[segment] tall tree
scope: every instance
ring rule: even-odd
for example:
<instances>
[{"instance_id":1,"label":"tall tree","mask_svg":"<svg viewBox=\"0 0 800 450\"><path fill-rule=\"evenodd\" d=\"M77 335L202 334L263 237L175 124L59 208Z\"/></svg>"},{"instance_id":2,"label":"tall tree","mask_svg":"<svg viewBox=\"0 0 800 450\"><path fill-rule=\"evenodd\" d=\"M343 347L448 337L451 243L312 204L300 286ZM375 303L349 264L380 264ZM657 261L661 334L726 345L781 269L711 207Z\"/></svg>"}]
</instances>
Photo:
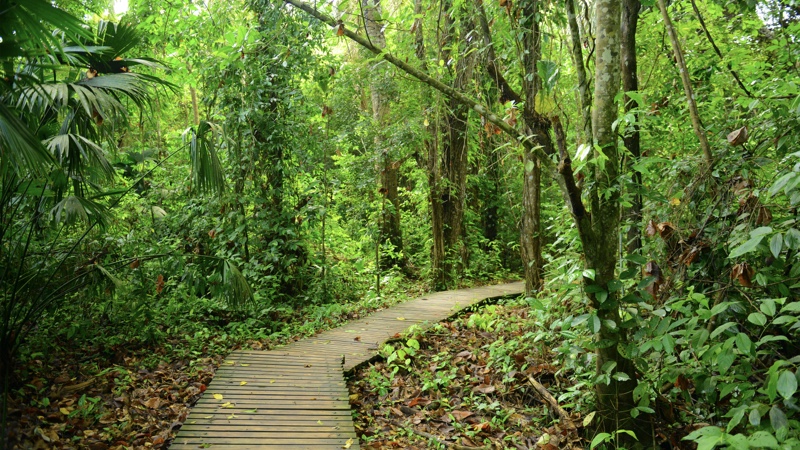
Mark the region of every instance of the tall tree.
<instances>
[{"instance_id":1,"label":"tall tree","mask_svg":"<svg viewBox=\"0 0 800 450\"><path fill-rule=\"evenodd\" d=\"M390 100L386 93L387 86L391 83L387 66L380 64L373 64L371 69L370 90L373 118L377 131L374 141L377 153L377 158L380 169L380 191L385 200L382 208L380 230L380 239L383 250L380 256L382 268L389 268L396 266L405 267L406 259L403 255L403 247L402 232L400 224L400 204L398 194L398 179L400 162L393 159L385 138L382 134L386 127L389 116ZM383 49L387 46L381 21L382 7L380 0L361 0L362 17L367 38L376 48Z\"/></svg>"}]
</instances>

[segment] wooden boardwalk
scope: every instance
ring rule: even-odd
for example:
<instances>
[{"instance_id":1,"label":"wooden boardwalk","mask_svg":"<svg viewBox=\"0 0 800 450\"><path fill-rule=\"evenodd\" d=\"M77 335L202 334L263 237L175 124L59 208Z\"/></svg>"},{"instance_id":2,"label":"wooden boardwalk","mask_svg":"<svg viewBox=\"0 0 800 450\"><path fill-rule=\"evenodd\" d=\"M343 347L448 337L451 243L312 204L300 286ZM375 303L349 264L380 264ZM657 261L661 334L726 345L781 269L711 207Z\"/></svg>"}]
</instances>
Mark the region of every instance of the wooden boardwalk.
<instances>
[{"instance_id":1,"label":"wooden boardwalk","mask_svg":"<svg viewBox=\"0 0 800 450\"><path fill-rule=\"evenodd\" d=\"M429 326L453 315L465 308L485 300L519 294L525 289L523 282L434 293L372 314L368 317L290 344L273 351L234 351L225 360L200 400L194 407L170 449L192 449L203 448L240 450L247 449L359 449L359 444L353 426L344 373L376 357L381 345L413 325Z\"/></svg>"}]
</instances>

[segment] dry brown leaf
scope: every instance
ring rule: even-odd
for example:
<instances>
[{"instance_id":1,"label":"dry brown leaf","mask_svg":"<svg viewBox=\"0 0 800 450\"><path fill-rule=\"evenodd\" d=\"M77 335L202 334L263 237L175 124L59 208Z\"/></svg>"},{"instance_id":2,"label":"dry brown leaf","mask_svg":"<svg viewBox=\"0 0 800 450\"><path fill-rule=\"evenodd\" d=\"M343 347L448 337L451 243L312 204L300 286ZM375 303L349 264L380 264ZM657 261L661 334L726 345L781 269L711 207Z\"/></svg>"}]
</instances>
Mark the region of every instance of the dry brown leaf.
<instances>
[{"instance_id":1,"label":"dry brown leaf","mask_svg":"<svg viewBox=\"0 0 800 450\"><path fill-rule=\"evenodd\" d=\"M645 235L649 237L651 237L655 236L658 232L658 230L657 225L655 221L651 219L648 223L645 229Z\"/></svg>"},{"instance_id":2,"label":"dry brown leaf","mask_svg":"<svg viewBox=\"0 0 800 450\"><path fill-rule=\"evenodd\" d=\"M731 146L738 146L746 143L749 137L747 128L748 127L744 126L732 132L727 135L727 140Z\"/></svg>"},{"instance_id":3,"label":"dry brown leaf","mask_svg":"<svg viewBox=\"0 0 800 450\"><path fill-rule=\"evenodd\" d=\"M732 269L730 274L731 279L737 279L739 283L743 286L748 287L752 287L752 278L755 274L755 271L748 263L744 262L735 265Z\"/></svg>"}]
</instances>

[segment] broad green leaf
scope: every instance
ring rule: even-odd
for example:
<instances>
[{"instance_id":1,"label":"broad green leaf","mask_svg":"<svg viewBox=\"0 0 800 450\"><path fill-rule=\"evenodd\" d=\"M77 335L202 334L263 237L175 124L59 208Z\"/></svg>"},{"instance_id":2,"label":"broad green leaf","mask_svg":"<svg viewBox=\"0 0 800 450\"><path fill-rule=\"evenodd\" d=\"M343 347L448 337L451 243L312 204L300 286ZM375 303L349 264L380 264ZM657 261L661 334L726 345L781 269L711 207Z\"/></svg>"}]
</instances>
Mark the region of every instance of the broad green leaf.
<instances>
[{"instance_id":1,"label":"broad green leaf","mask_svg":"<svg viewBox=\"0 0 800 450\"><path fill-rule=\"evenodd\" d=\"M774 257L778 258L782 249L783 243L783 237L781 233L776 233L770 240L770 250Z\"/></svg>"},{"instance_id":2,"label":"broad green leaf","mask_svg":"<svg viewBox=\"0 0 800 450\"><path fill-rule=\"evenodd\" d=\"M734 435L726 435L724 441L729 446L729 450L746 450L750 448L750 446L745 436L741 434Z\"/></svg>"},{"instance_id":3,"label":"broad green leaf","mask_svg":"<svg viewBox=\"0 0 800 450\"><path fill-rule=\"evenodd\" d=\"M602 432L604 433L599 433L593 438L591 443L590 445L590 449L593 449L611 437L612 436L608 433Z\"/></svg>"},{"instance_id":4,"label":"broad green leaf","mask_svg":"<svg viewBox=\"0 0 800 450\"><path fill-rule=\"evenodd\" d=\"M748 438L748 442L751 447L772 448L778 448L778 443L774 436L764 431L757 431Z\"/></svg>"},{"instance_id":5,"label":"broad green leaf","mask_svg":"<svg viewBox=\"0 0 800 450\"><path fill-rule=\"evenodd\" d=\"M781 313L792 312L800 312L800 302L792 302L783 306Z\"/></svg>"},{"instance_id":6,"label":"broad green leaf","mask_svg":"<svg viewBox=\"0 0 800 450\"><path fill-rule=\"evenodd\" d=\"M747 355L751 354L752 342L748 335L740 332L736 335L735 342L736 346L743 354Z\"/></svg>"},{"instance_id":7,"label":"broad green leaf","mask_svg":"<svg viewBox=\"0 0 800 450\"><path fill-rule=\"evenodd\" d=\"M776 195L779 192L795 177L799 174L793 172L789 172L778 179L770 188L768 192L772 196Z\"/></svg>"},{"instance_id":8,"label":"broad green leaf","mask_svg":"<svg viewBox=\"0 0 800 450\"><path fill-rule=\"evenodd\" d=\"M755 426L759 426L761 422L761 414L757 408L753 408L750 412L748 416L748 420L751 425Z\"/></svg>"},{"instance_id":9,"label":"broad green leaf","mask_svg":"<svg viewBox=\"0 0 800 450\"><path fill-rule=\"evenodd\" d=\"M777 392L784 398L788 400L797 392L797 379L794 373L789 370L783 370L780 375L778 379L777 386Z\"/></svg>"},{"instance_id":10,"label":"broad green leaf","mask_svg":"<svg viewBox=\"0 0 800 450\"><path fill-rule=\"evenodd\" d=\"M598 333L601 328L601 321L599 317L595 313L591 313L588 318L587 325L589 330L593 333Z\"/></svg>"},{"instance_id":11,"label":"broad green leaf","mask_svg":"<svg viewBox=\"0 0 800 450\"><path fill-rule=\"evenodd\" d=\"M755 312L757 313L752 313L748 315L748 321L756 325L761 326L765 325L767 321L767 319L765 315L759 312Z\"/></svg>"},{"instance_id":12,"label":"broad green leaf","mask_svg":"<svg viewBox=\"0 0 800 450\"><path fill-rule=\"evenodd\" d=\"M776 305L774 299L763 299L759 308L763 313L769 316L773 316L776 311Z\"/></svg>"},{"instance_id":13,"label":"broad green leaf","mask_svg":"<svg viewBox=\"0 0 800 450\"><path fill-rule=\"evenodd\" d=\"M780 368L786 364L786 361L778 360L772 365L768 371L767 393L769 398L770 402L774 402L774 401L777 396L777 388L779 376L778 371Z\"/></svg>"},{"instance_id":14,"label":"broad green leaf","mask_svg":"<svg viewBox=\"0 0 800 450\"><path fill-rule=\"evenodd\" d=\"M800 248L800 232L795 228L790 228L784 236L784 242L787 247L794 250Z\"/></svg>"},{"instance_id":15,"label":"broad green leaf","mask_svg":"<svg viewBox=\"0 0 800 450\"><path fill-rule=\"evenodd\" d=\"M725 374L730 367L733 363L736 357L735 353L730 349L725 349L716 358L719 370L721 374Z\"/></svg>"},{"instance_id":16,"label":"broad green leaf","mask_svg":"<svg viewBox=\"0 0 800 450\"><path fill-rule=\"evenodd\" d=\"M732 416L726 428L727 432L729 433L740 423L744 416L746 410L745 406L741 406L736 408L733 412Z\"/></svg>"},{"instance_id":17,"label":"broad green leaf","mask_svg":"<svg viewBox=\"0 0 800 450\"><path fill-rule=\"evenodd\" d=\"M713 339L720 335L722 333L729 328L736 326L736 322L728 322L718 327L711 333L710 337Z\"/></svg>"},{"instance_id":18,"label":"broad green leaf","mask_svg":"<svg viewBox=\"0 0 800 450\"><path fill-rule=\"evenodd\" d=\"M773 430L777 431L784 427L788 426L788 420L785 413L776 405L773 405L770 409L769 413L770 421Z\"/></svg>"},{"instance_id":19,"label":"broad green leaf","mask_svg":"<svg viewBox=\"0 0 800 450\"><path fill-rule=\"evenodd\" d=\"M763 236L757 236L750 239L738 247L731 251L728 257L730 259L734 259L742 255L746 254L755 250L760 243L763 239Z\"/></svg>"}]
</instances>

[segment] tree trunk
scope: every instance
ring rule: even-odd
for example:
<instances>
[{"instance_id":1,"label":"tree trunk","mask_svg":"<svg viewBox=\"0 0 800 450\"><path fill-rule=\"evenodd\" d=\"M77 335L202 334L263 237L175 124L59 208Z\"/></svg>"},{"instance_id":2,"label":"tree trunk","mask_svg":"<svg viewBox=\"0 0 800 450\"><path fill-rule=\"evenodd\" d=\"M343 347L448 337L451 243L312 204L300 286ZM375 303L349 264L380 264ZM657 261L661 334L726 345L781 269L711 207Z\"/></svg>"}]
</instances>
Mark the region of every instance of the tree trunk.
<instances>
[{"instance_id":1,"label":"tree trunk","mask_svg":"<svg viewBox=\"0 0 800 450\"><path fill-rule=\"evenodd\" d=\"M526 295L531 295L543 287L543 266L541 236L541 165L532 152L526 149L523 158L523 211L521 231L521 257L525 269ZM537 140L550 140L547 126L537 130L536 121L537 114L535 102L541 82L538 73L537 66L541 52L541 34L537 16L539 0L525 0L520 6L525 22L524 42L525 50L522 56L525 73L523 77L524 103L523 117L535 135ZM552 150L552 142L548 145Z\"/></svg>"},{"instance_id":2,"label":"tree trunk","mask_svg":"<svg viewBox=\"0 0 800 450\"><path fill-rule=\"evenodd\" d=\"M389 154L389 149L384 147L385 138L381 135L386 126L389 114L389 102L383 90L382 86L388 77L386 68L381 65L373 65L370 83L371 99L374 123L379 130L375 138L376 149L379 154L378 160L381 167L380 182L381 186L380 191L386 200L382 210L380 228L380 240L382 251L380 258L381 267L387 269L396 266L405 267L406 259L403 255L402 233L400 225L400 207L397 187L398 181L399 162L393 161ZM381 5L379 0L362 0L363 21L368 40L377 48L382 49L386 46L382 25L378 22L381 12Z\"/></svg>"},{"instance_id":3,"label":"tree trunk","mask_svg":"<svg viewBox=\"0 0 800 450\"><path fill-rule=\"evenodd\" d=\"M576 71L578 84L578 104L581 111L583 123L581 127L583 144L591 145L593 139L591 119L591 96L589 90L589 85L583 59L582 44L574 2L574 0L566 0L566 6L568 21L568 26L570 33L570 44L571 54Z\"/></svg>"},{"instance_id":4,"label":"tree trunk","mask_svg":"<svg viewBox=\"0 0 800 450\"><path fill-rule=\"evenodd\" d=\"M617 146L617 134L613 125L618 116L618 107L614 100L620 86L620 38L621 0L596 0L597 35L596 44L597 53L592 124L594 140L597 150L605 155L605 161L594 171L594 187L590 193L591 209L590 223L583 222L579 227L587 268L594 270L594 279L584 277L584 284L597 286L604 291L589 293L590 301L601 323L595 339L597 372L613 364L612 376L605 382L598 382L596 386L599 426L602 431L611 432L622 429L635 431L639 443L652 447L653 437L650 419L640 415L635 421L631 416L631 411L636 405L633 399L633 391L637 384L633 363L620 352L620 346L627 342L626 330L621 325L617 291L612 290L609 283L616 278L615 273L618 261L618 238L620 231L619 153ZM625 376L616 377L619 372Z\"/></svg>"},{"instance_id":5,"label":"tree trunk","mask_svg":"<svg viewBox=\"0 0 800 450\"><path fill-rule=\"evenodd\" d=\"M626 160L625 169L631 174L634 191L630 199L631 204L626 215L630 226L627 233L627 244L626 249L628 254L635 254L641 247L641 226L642 196L640 191L642 184L642 174L632 167L641 157L640 139L639 114L635 113L636 122L628 134L623 137L624 144L630 155ZM621 23L621 68L623 88L624 92L638 91L637 64L635 38L641 4L639 0L623 0ZM633 99L625 95L624 100L624 108L627 113L641 106Z\"/></svg>"},{"instance_id":6,"label":"tree trunk","mask_svg":"<svg viewBox=\"0 0 800 450\"><path fill-rule=\"evenodd\" d=\"M689 75L677 33L672 23L666 7L665 0L658 0L658 5L662 15L671 43L676 64L678 68L687 100L688 107L694 131L699 141L707 165L710 169L713 163L713 158L708 140L704 129L701 122Z\"/></svg>"},{"instance_id":7,"label":"tree trunk","mask_svg":"<svg viewBox=\"0 0 800 450\"><path fill-rule=\"evenodd\" d=\"M452 283L455 276L463 267L462 240L468 157L468 139L469 107L456 99L448 98L440 130L444 134L441 147L441 163L439 167L442 183L438 185L438 201L441 205L442 221L442 237L444 252L444 259L440 265L445 288ZM451 48L460 48L461 44L471 47L466 38L474 27L468 18L464 18L460 37L456 40L453 34L455 20L448 1L444 9L449 12L445 15L444 35L441 41L440 60L447 61L451 60ZM465 48L452 73L453 77L452 88L457 91L464 91L471 81L475 62L474 52L469 52Z\"/></svg>"},{"instance_id":8,"label":"tree trunk","mask_svg":"<svg viewBox=\"0 0 800 450\"><path fill-rule=\"evenodd\" d=\"M429 185L428 196L431 218L432 245L431 254L431 277L434 290L443 290L447 289L448 280L444 265L446 257L444 234L443 214L441 198L441 177L439 153L439 122L437 113L436 118L426 118L428 125L423 141L426 157L425 163L419 163L426 171ZM415 0L415 13L416 19L414 24L415 36L415 54L420 62L423 71L428 72L423 30L423 19L424 11L421 0ZM425 94L430 94L430 88L426 86L422 89ZM434 103L430 109L435 109L439 106Z\"/></svg>"}]
</instances>

